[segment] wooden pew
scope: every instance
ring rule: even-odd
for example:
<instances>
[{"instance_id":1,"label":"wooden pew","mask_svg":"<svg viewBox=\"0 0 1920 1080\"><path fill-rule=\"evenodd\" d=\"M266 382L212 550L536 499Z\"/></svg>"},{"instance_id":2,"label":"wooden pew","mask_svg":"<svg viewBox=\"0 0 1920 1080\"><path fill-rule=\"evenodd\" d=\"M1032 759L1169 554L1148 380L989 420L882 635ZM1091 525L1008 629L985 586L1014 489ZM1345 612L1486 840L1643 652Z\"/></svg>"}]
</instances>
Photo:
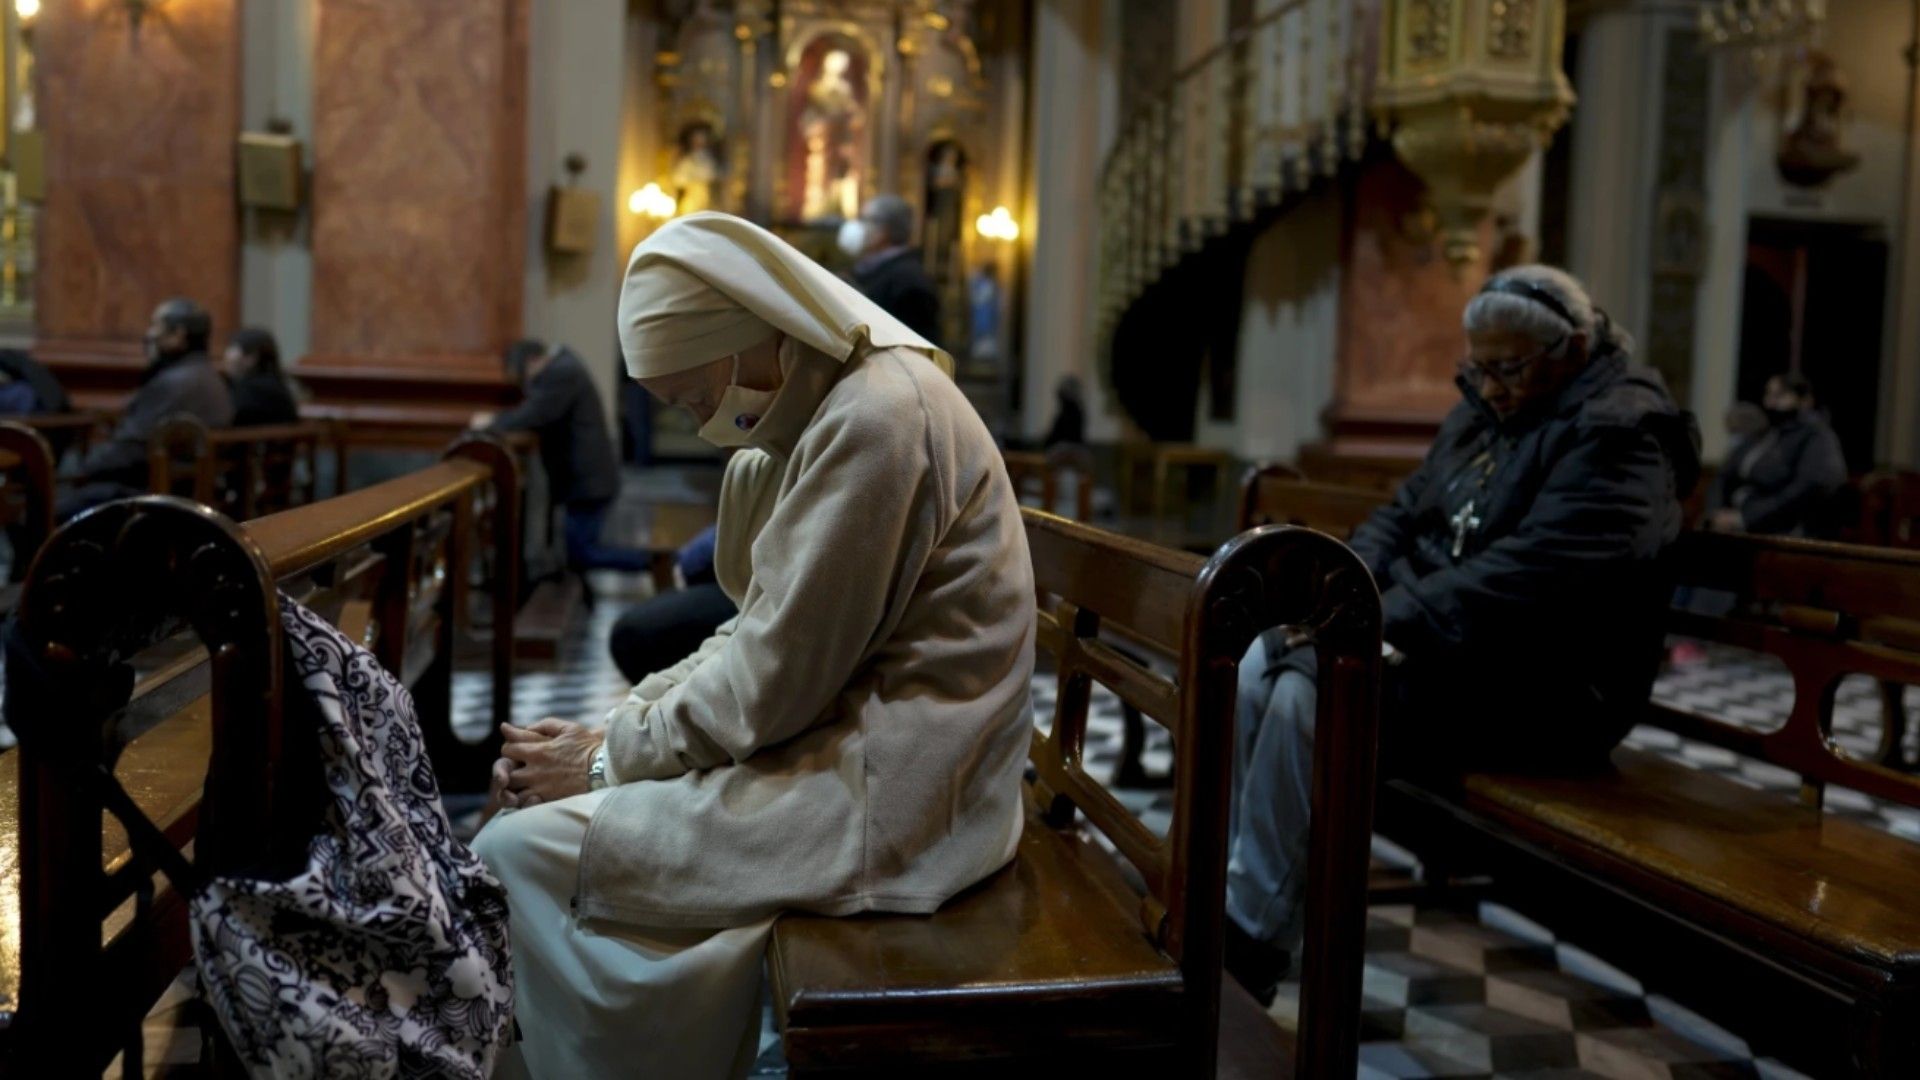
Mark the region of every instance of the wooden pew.
<instances>
[{"instance_id":1,"label":"wooden pew","mask_svg":"<svg viewBox=\"0 0 1920 1080\"><path fill-rule=\"evenodd\" d=\"M1731 592L1744 599L1737 614L1719 619L1674 608L1668 630L1773 656L1792 674L1795 695L1787 724L1769 734L1656 703L1645 722L1801 777L1801 799L1790 799L1623 745L1601 776L1561 777L1473 774L1447 790L1394 779L1382 791L1381 830L1434 864L1492 869L1502 897L1553 918L1554 927L1633 965L1655 989L1709 1010L1716 1020L1741 1019L1759 1054L1775 1054L1817 1075L1920 1076L1920 844L1822 810L1827 786L1846 787L1898 805L1920 808L1920 782L1900 753L1905 711L1885 712L1879 749L1854 758L1831 742L1834 685L1847 673L1860 673L1897 688L1920 680L1920 551L1689 531L1669 559L1678 585ZM1339 504L1312 500L1310 486L1272 485L1263 490L1263 515L1333 529L1351 518Z\"/></svg>"},{"instance_id":2,"label":"wooden pew","mask_svg":"<svg viewBox=\"0 0 1920 1080\"><path fill-rule=\"evenodd\" d=\"M48 670L59 720L33 737L11 693L7 708L23 744L0 758L0 1071L10 1076L95 1075L122 1049L130 1075L140 1075L140 1019L188 959L184 901L129 844L117 814L102 827L104 802L75 777L85 770L112 767L143 817L206 874L236 870L287 844L297 857L319 776L307 742L281 725L286 695L297 692L282 669L277 590L289 593L362 642L409 684L442 790L477 790L499 748L497 735L479 746L459 742L450 727L453 632L466 617L474 499L491 488L513 500L518 481L512 457L498 443L476 437L452 448L442 463L375 487L242 524L182 499L153 495L108 504L67 524L45 545L29 576L19 609L23 639ZM510 717L511 603L507 603L492 664L494 718ZM491 540L495 558L511 566L518 541L517 521L508 515ZM121 661L132 661L137 679L112 675Z\"/></svg>"},{"instance_id":3,"label":"wooden pew","mask_svg":"<svg viewBox=\"0 0 1920 1080\"><path fill-rule=\"evenodd\" d=\"M316 422L212 429L195 417L181 415L164 420L149 442L149 490L157 494L177 494L207 505L242 521L315 501L319 446L329 436L327 426Z\"/></svg>"},{"instance_id":4,"label":"wooden pew","mask_svg":"<svg viewBox=\"0 0 1920 1080\"><path fill-rule=\"evenodd\" d=\"M8 586L0 592L0 613L11 612L17 597L17 583L24 579L32 559L51 531L54 517L56 457L46 438L34 428L10 421L0 422L0 521L10 528L14 548Z\"/></svg>"},{"instance_id":5,"label":"wooden pew","mask_svg":"<svg viewBox=\"0 0 1920 1080\"><path fill-rule=\"evenodd\" d=\"M781 917L768 950L773 998L794 1075L1025 1075L1044 1066L1089 1070L1119 1066L1122 1075L1213 1076L1216 1062L1259 1062L1257 1075L1352 1076L1356 1068L1379 661L1379 607L1371 578L1344 546L1303 529L1265 529L1235 538L1206 561L1028 510L1025 519L1040 597L1038 648L1055 660L1061 687L1049 732L1033 736L1026 829L1012 864L929 916ZM1292 1048L1237 985L1220 977L1236 667L1257 631L1272 624L1311 627L1324 677L1317 719L1300 1038ZM1171 728L1179 751L1173 821L1165 839L1147 830L1081 765L1089 696L1096 680ZM1121 626L1180 658L1177 678L1169 679L1132 663L1099 638L1108 626ZM1118 860L1095 844L1094 829L1121 855ZM1243 1040L1265 1040L1265 1051L1246 1051Z\"/></svg>"},{"instance_id":6,"label":"wooden pew","mask_svg":"<svg viewBox=\"0 0 1920 1080\"><path fill-rule=\"evenodd\" d=\"M1239 528L1243 530L1269 524L1292 524L1316 529L1345 540L1354 530L1392 497L1392 493L1378 489L1305 481L1289 466L1263 466L1249 471L1243 480L1239 516Z\"/></svg>"},{"instance_id":7,"label":"wooden pew","mask_svg":"<svg viewBox=\"0 0 1920 1080\"><path fill-rule=\"evenodd\" d=\"M72 412L13 415L0 418L38 431L54 449L56 463L67 450L83 455L96 439L109 433L113 417L106 412L95 410L81 410Z\"/></svg>"},{"instance_id":8,"label":"wooden pew","mask_svg":"<svg viewBox=\"0 0 1920 1080\"><path fill-rule=\"evenodd\" d=\"M1075 503L1073 519L1089 523L1093 518L1092 501L1094 481L1092 455L1085 447L1062 446L1048 452L1008 451L1003 453L1004 464L1018 496L1038 495L1043 509L1051 513L1058 512L1058 500L1061 480L1068 475L1074 477Z\"/></svg>"}]
</instances>

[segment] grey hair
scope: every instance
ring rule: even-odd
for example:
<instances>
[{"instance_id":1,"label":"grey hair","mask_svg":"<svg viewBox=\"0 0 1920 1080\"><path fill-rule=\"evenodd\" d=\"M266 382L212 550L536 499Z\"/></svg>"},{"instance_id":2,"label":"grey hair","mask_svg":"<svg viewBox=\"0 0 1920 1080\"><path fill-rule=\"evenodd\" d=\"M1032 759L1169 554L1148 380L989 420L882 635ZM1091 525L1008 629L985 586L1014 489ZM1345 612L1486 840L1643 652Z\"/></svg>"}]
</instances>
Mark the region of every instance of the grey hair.
<instances>
[{"instance_id":1,"label":"grey hair","mask_svg":"<svg viewBox=\"0 0 1920 1080\"><path fill-rule=\"evenodd\" d=\"M862 211L861 218L877 227L891 244L898 245L909 243L913 234L915 215L912 206L902 197L892 194L880 194L868 201Z\"/></svg>"},{"instance_id":2,"label":"grey hair","mask_svg":"<svg viewBox=\"0 0 1920 1080\"><path fill-rule=\"evenodd\" d=\"M1536 287L1558 301L1572 319L1572 323L1540 301L1510 292L1483 291L1472 297L1463 314L1463 326L1469 333L1491 331L1522 332L1545 346L1573 333L1587 336L1590 352L1606 345L1623 352L1631 352L1633 340L1594 305L1582 283L1562 269L1541 264L1530 264L1502 270L1487 281L1489 289L1509 281Z\"/></svg>"}]
</instances>

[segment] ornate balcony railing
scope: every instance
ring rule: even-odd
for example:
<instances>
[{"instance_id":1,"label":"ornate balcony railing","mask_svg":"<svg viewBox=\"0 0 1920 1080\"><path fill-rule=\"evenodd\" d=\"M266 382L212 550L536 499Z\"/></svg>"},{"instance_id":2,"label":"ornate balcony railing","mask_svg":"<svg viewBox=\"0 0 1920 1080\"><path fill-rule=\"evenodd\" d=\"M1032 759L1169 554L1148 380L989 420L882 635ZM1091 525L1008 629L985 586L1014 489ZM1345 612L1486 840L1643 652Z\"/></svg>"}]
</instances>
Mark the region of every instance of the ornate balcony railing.
<instances>
[{"instance_id":1,"label":"ornate balcony railing","mask_svg":"<svg viewBox=\"0 0 1920 1080\"><path fill-rule=\"evenodd\" d=\"M1214 239L1334 174L1365 151L1368 139L1368 105L1378 52L1380 3L1363 0L1282 0L1272 4L1256 3L1254 19L1174 74L1166 86L1127 118L1102 172L1100 328L1103 340L1123 312L1157 280Z\"/></svg>"}]
</instances>

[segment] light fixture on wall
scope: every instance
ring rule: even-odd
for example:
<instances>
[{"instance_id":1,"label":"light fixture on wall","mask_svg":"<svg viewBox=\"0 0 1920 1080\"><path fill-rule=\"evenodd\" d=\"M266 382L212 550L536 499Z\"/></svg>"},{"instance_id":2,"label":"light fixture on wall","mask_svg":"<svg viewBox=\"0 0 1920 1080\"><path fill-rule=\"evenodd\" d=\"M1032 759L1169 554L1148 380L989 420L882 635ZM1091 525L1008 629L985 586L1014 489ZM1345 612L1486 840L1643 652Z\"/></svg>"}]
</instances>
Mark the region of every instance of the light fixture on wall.
<instances>
[{"instance_id":1,"label":"light fixture on wall","mask_svg":"<svg viewBox=\"0 0 1920 1080\"><path fill-rule=\"evenodd\" d=\"M17 16L22 23L33 21L39 13L41 8L41 0L16 0L14 5Z\"/></svg>"},{"instance_id":2,"label":"light fixture on wall","mask_svg":"<svg viewBox=\"0 0 1920 1080\"><path fill-rule=\"evenodd\" d=\"M1006 207L1002 205L994 208L990 213L979 215L975 222L976 231L985 239L1003 242L1012 242L1018 239L1021 229Z\"/></svg>"},{"instance_id":3,"label":"light fixture on wall","mask_svg":"<svg viewBox=\"0 0 1920 1080\"><path fill-rule=\"evenodd\" d=\"M673 197L665 193L659 184L650 182L643 187L632 192L627 203L630 212L657 222L661 222L673 217L677 209L677 202Z\"/></svg>"}]
</instances>

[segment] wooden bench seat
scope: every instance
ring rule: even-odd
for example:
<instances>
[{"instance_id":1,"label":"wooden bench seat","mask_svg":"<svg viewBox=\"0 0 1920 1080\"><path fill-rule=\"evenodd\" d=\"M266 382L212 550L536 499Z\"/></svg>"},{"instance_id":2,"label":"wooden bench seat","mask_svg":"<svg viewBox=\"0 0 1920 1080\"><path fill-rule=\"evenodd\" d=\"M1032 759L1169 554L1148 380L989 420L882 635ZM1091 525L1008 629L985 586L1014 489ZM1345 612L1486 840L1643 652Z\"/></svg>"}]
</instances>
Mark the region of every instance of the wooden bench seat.
<instances>
[{"instance_id":1,"label":"wooden bench seat","mask_svg":"<svg viewBox=\"0 0 1920 1080\"><path fill-rule=\"evenodd\" d=\"M1676 584L1740 598L1734 613L1715 617L1677 606L1668 614L1668 631L1773 657L1791 674L1793 700L1785 725L1767 732L1656 702L1644 721L1798 777L1798 796L1756 788L1628 746L1615 748L1608 771L1578 776L1465 775L1456 785L1391 780L1382 792L1381 831L1415 851L1430 871L1491 870L1497 893L1641 972L1648 985L1738 1027L1755 1049L1817 1074L1920 1076L1920 844L1822 810L1826 787L1843 786L1895 805L1920 808L1920 782L1898 748L1905 716L1890 717L1878 753L1855 756L1831 740L1835 689L1842 678L1858 674L1895 688L1920 681L1920 551L1689 531L1668 552ZM1275 483L1248 500L1268 517L1340 530L1353 527L1352 509L1315 498L1310 485Z\"/></svg>"},{"instance_id":2,"label":"wooden bench seat","mask_svg":"<svg viewBox=\"0 0 1920 1080\"><path fill-rule=\"evenodd\" d=\"M1694 770L1653 753L1624 747L1616 750L1607 774L1574 778L1473 774L1464 783L1464 808L1527 836L1550 837L1556 851L1599 868L1629 869L1667 902L1698 907L1717 905L1728 919L1763 923L1819 947L1805 954L1814 962L1825 960L1823 953L1872 965L1903 981L1920 976L1920 846L1876 827L1826 813L1728 779Z\"/></svg>"},{"instance_id":3,"label":"wooden bench seat","mask_svg":"<svg viewBox=\"0 0 1920 1080\"><path fill-rule=\"evenodd\" d=\"M1236 1075L1350 1076L1356 1067L1378 669L1378 598L1364 569L1343 546L1301 529L1269 528L1235 538L1208 562L1027 509L1024 513L1039 595L1037 648L1051 656L1061 686L1050 728L1033 736L1026 827L1013 863L928 916L780 917L768 953L773 996L794 1075L1020 1075L1042 1065L1207 1076L1229 1061ZM1235 985L1223 989L1220 969L1236 666L1259 626L1309 627L1326 676L1319 704L1306 943L1302 966L1302 1039L1292 1045ZM1097 682L1172 731L1177 750L1172 821L1164 839L1147 830L1084 767L1082 755L1092 685ZM1129 638L1179 660L1173 679L1135 663L1102 637L1123 627Z\"/></svg>"},{"instance_id":4,"label":"wooden bench seat","mask_svg":"<svg viewBox=\"0 0 1920 1080\"><path fill-rule=\"evenodd\" d=\"M768 951L773 980L783 989L776 1001L791 1063L842 1057L848 1037L897 1044L923 1036L938 1041L939 1056L1013 1052L1021 1056L1068 1052L1077 1035L1104 1048L1135 1042L1143 1049L1169 1050L1164 1019L1180 1008L1185 984L1179 966L1142 933L1136 894L1119 873L1110 855L1087 837L1046 827L1034 807L1014 863L926 918L867 917L790 921ZM1036 1007L1048 1009L1052 1022L1036 1031L1020 1014ZM928 1008L939 1009L939 1029L922 1033ZM1036 1041L1010 1047L1008 1024Z\"/></svg>"}]
</instances>

